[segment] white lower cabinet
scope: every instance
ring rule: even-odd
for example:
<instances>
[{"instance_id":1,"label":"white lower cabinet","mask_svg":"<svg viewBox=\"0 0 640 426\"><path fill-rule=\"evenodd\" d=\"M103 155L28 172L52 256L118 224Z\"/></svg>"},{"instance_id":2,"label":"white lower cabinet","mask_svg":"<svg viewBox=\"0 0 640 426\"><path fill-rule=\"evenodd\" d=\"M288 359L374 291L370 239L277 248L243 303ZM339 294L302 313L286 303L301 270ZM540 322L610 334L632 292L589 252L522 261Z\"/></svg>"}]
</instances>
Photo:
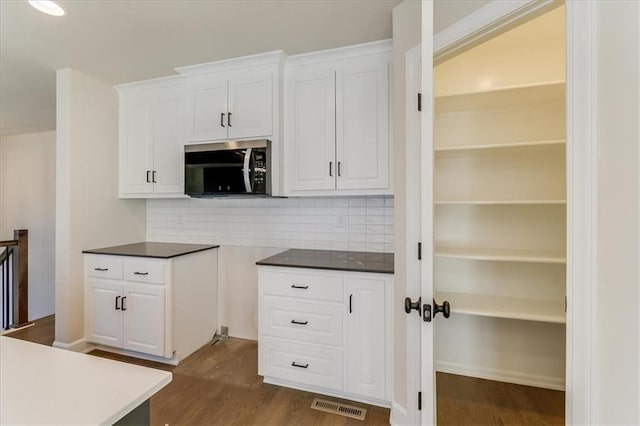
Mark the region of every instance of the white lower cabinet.
<instances>
[{"instance_id":1,"label":"white lower cabinet","mask_svg":"<svg viewBox=\"0 0 640 426\"><path fill-rule=\"evenodd\" d=\"M391 399L392 373L391 297L393 275L387 274L259 266L259 373L267 382L389 407Z\"/></svg>"},{"instance_id":2,"label":"white lower cabinet","mask_svg":"<svg viewBox=\"0 0 640 426\"><path fill-rule=\"evenodd\" d=\"M212 249L168 259L158 259L124 256L85 254L85 338L87 342L105 346L112 350L119 349L129 355L143 354L156 356L158 361L175 364L208 342L217 330L217 249Z\"/></svg>"}]
</instances>

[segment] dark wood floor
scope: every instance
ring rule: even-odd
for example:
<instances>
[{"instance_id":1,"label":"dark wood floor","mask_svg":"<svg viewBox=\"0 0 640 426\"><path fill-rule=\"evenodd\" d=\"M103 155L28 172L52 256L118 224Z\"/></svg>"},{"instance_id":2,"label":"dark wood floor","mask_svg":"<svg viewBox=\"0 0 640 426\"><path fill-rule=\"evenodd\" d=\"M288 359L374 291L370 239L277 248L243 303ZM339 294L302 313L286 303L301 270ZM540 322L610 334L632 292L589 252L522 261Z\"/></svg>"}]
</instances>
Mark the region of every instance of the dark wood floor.
<instances>
[{"instance_id":1,"label":"dark wood floor","mask_svg":"<svg viewBox=\"0 0 640 426\"><path fill-rule=\"evenodd\" d=\"M364 422L309 409L314 397L337 399L262 383L262 378L257 375L257 342L231 338L216 346L206 346L197 351L176 367L126 357L101 351L92 351L92 355L163 369L173 373L173 381L151 399L151 421L153 425L372 425L386 425L389 421L389 409L345 401L350 404L367 408L367 416ZM437 373L437 408L439 425L564 425L564 392L554 391L442 373ZM13 333L8 336L50 345L54 339L54 318L48 317L36 322L35 326Z\"/></svg>"}]
</instances>

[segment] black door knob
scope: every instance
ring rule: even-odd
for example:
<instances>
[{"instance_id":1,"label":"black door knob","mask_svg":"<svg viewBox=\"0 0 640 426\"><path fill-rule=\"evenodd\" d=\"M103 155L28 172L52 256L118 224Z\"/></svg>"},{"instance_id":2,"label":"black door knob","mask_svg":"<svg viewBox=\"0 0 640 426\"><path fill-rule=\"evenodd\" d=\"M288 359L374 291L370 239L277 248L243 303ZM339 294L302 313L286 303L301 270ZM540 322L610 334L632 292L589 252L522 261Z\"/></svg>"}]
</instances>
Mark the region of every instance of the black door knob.
<instances>
[{"instance_id":1,"label":"black door knob","mask_svg":"<svg viewBox=\"0 0 640 426\"><path fill-rule=\"evenodd\" d=\"M433 315L435 316L437 313L441 312L445 318L449 318L450 316L450 305L448 301L444 301L442 305L438 305L434 298L433 303L434 311Z\"/></svg>"},{"instance_id":2,"label":"black door knob","mask_svg":"<svg viewBox=\"0 0 640 426\"><path fill-rule=\"evenodd\" d=\"M419 298L416 302L412 302L410 297L406 297L405 300L405 311L407 314L411 313L411 310L415 309L418 313L420 315L421 298Z\"/></svg>"}]
</instances>

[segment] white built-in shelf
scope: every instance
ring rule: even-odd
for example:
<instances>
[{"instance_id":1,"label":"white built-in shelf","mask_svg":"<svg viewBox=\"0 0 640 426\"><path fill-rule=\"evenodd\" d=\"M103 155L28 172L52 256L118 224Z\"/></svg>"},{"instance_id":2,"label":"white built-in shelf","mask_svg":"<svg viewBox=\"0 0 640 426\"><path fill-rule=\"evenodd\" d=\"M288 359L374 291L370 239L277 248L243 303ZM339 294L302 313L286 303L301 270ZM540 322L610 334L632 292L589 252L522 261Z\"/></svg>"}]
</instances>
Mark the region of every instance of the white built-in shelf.
<instances>
[{"instance_id":1,"label":"white built-in shelf","mask_svg":"<svg viewBox=\"0 0 640 426\"><path fill-rule=\"evenodd\" d=\"M466 247L436 247L434 251L434 256L437 257L467 259L476 260L499 261L523 262L534 263L566 263L566 253L562 251L547 250L501 249Z\"/></svg>"},{"instance_id":2,"label":"white built-in shelf","mask_svg":"<svg viewBox=\"0 0 640 426\"><path fill-rule=\"evenodd\" d=\"M435 147L434 150L436 154L448 152L465 152L467 151L472 152L477 151L496 150L520 148L555 146L560 146L565 145L566 141L561 139L561 140L526 141L519 142L497 143L472 145L454 146L445 146Z\"/></svg>"},{"instance_id":3,"label":"white built-in shelf","mask_svg":"<svg viewBox=\"0 0 640 426\"><path fill-rule=\"evenodd\" d=\"M526 199L524 200L516 200L512 199L508 200L494 200L485 199L481 200L435 200L434 205L562 205L566 204L566 200L555 199L543 200Z\"/></svg>"},{"instance_id":4,"label":"white built-in shelf","mask_svg":"<svg viewBox=\"0 0 640 426\"><path fill-rule=\"evenodd\" d=\"M482 294L442 291L436 290L436 300L440 303L446 300L450 303L452 313L464 314L489 317L556 323L566 323L564 300L545 300L499 296Z\"/></svg>"},{"instance_id":5,"label":"white built-in shelf","mask_svg":"<svg viewBox=\"0 0 640 426\"><path fill-rule=\"evenodd\" d=\"M435 107L436 113L443 113L470 110L478 110L490 108L501 108L514 105L531 104L539 103L557 99L564 99L565 96L566 86L564 81L553 81L537 84L503 87L484 91L470 92L435 97Z\"/></svg>"}]
</instances>

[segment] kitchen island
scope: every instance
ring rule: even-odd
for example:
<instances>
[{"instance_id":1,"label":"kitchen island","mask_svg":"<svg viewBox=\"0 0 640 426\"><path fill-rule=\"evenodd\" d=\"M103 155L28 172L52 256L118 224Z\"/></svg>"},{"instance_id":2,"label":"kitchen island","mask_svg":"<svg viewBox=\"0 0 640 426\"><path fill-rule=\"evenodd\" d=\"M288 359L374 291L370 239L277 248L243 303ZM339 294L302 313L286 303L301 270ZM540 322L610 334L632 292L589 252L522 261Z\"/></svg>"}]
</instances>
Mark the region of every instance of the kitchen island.
<instances>
[{"instance_id":1,"label":"kitchen island","mask_svg":"<svg viewBox=\"0 0 640 426\"><path fill-rule=\"evenodd\" d=\"M14 425L54 424L75 425L149 424L149 398L172 381L172 373L119 362L6 337L0 337L0 421L1 425Z\"/></svg>"}]
</instances>

